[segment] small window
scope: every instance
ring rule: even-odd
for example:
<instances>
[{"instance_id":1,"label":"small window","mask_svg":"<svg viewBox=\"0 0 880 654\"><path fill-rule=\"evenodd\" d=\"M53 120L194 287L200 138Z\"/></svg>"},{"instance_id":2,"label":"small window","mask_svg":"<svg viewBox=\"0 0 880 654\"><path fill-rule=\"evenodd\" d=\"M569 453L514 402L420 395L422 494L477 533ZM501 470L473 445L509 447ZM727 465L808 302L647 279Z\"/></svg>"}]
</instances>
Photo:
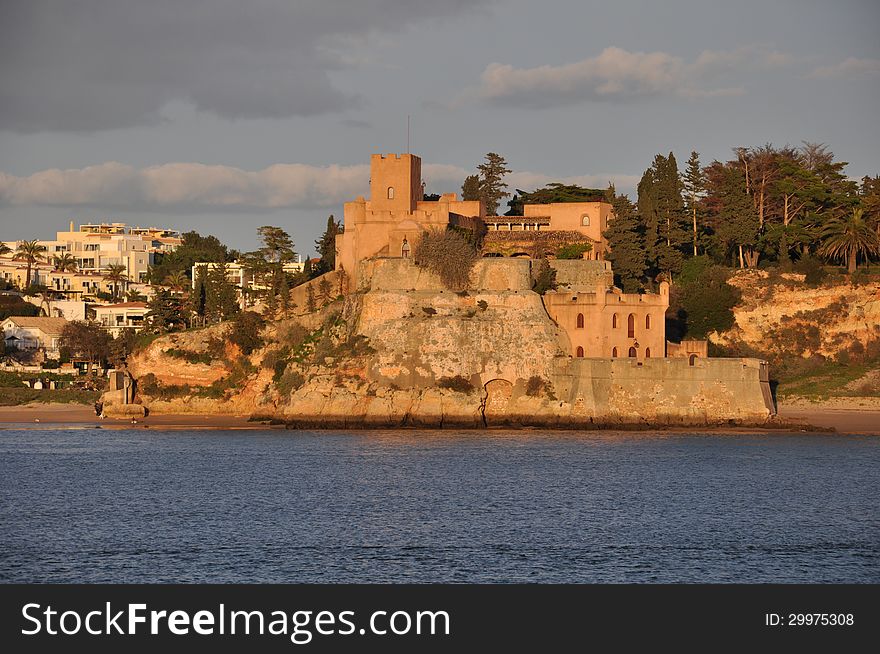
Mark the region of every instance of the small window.
<instances>
[{"instance_id":1,"label":"small window","mask_svg":"<svg viewBox=\"0 0 880 654\"><path fill-rule=\"evenodd\" d=\"M627 323L628 335L629 338L635 338L635 318L634 314L629 314Z\"/></svg>"},{"instance_id":2,"label":"small window","mask_svg":"<svg viewBox=\"0 0 880 654\"><path fill-rule=\"evenodd\" d=\"M618 328L618 316L615 312L612 317L612 328Z\"/></svg>"},{"instance_id":3,"label":"small window","mask_svg":"<svg viewBox=\"0 0 880 654\"><path fill-rule=\"evenodd\" d=\"M650 348L646 348L645 353L645 358L651 358L651 352Z\"/></svg>"},{"instance_id":4,"label":"small window","mask_svg":"<svg viewBox=\"0 0 880 654\"><path fill-rule=\"evenodd\" d=\"M636 358L637 354L635 347L630 347L628 352L628 356L631 358Z\"/></svg>"},{"instance_id":5,"label":"small window","mask_svg":"<svg viewBox=\"0 0 880 654\"><path fill-rule=\"evenodd\" d=\"M615 346L612 350L612 356L613 358L617 358L618 356L618 351L616 347Z\"/></svg>"},{"instance_id":6,"label":"small window","mask_svg":"<svg viewBox=\"0 0 880 654\"><path fill-rule=\"evenodd\" d=\"M647 316L646 314L645 325L646 329L651 329L651 317L649 313Z\"/></svg>"},{"instance_id":7,"label":"small window","mask_svg":"<svg viewBox=\"0 0 880 654\"><path fill-rule=\"evenodd\" d=\"M394 188L392 187L388 187L387 192L387 199L394 199Z\"/></svg>"},{"instance_id":8,"label":"small window","mask_svg":"<svg viewBox=\"0 0 880 654\"><path fill-rule=\"evenodd\" d=\"M576 323L576 327L580 329L584 328L584 315L580 312L577 316Z\"/></svg>"},{"instance_id":9,"label":"small window","mask_svg":"<svg viewBox=\"0 0 880 654\"><path fill-rule=\"evenodd\" d=\"M581 219L582 225L583 226L590 226L590 219L589 215L583 215Z\"/></svg>"},{"instance_id":10,"label":"small window","mask_svg":"<svg viewBox=\"0 0 880 654\"><path fill-rule=\"evenodd\" d=\"M584 351L583 347L579 346L578 346L576 350L576 355L579 359L584 357Z\"/></svg>"}]
</instances>

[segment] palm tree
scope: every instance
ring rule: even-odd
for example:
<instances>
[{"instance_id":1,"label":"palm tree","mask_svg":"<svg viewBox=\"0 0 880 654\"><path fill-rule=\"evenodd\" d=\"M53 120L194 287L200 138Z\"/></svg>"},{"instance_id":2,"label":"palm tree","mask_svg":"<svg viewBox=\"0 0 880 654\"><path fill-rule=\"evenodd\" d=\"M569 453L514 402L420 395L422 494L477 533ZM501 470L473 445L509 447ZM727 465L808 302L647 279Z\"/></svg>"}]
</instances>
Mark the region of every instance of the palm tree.
<instances>
[{"instance_id":1,"label":"palm tree","mask_svg":"<svg viewBox=\"0 0 880 654\"><path fill-rule=\"evenodd\" d=\"M46 251L45 247L39 244L36 239L31 241L19 241L14 255L13 259L17 261L23 261L27 263L27 268L25 288L29 288L31 281L31 274L33 265L41 261L43 258L42 252Z\"/></svg>"},{"instance_id":2,"label":"palm tree","mask_svg":"<svg viewBox=\"0 0 880 654\"><path fill-rule=\"evenodd\" d=\"M8 247L5 243L5 242L0 241L0 256L2 256L12 252L12 249Z\"/></svg>"},{"instance_id":3,"label":"palm tree","mask_svg":"<svg viewBox=\"0 0 880 654\"><path fill-rule=\"evenodd\" d=\"M183 292L186 288L190 286L190 281L187 275L182 271L178 270L173 272L166 276L163 285L168 286L173 291L177 293Z\"/></svg>"},{"instance_id":4,"label":"palm tree","mask_svg":"<svg viewBox=\"0 0 880 654\"><path fill-rule=\"evenodd\" d=\"M78 266L77 261L73 254L69 252L63 252L62 254L53 256L52 262L56 271L63 272L75 272Z\"/></svg>"},{"instance_id":5,"label":"palm tree","mask_svg":"<svg viewBox=\"0 0 880 654\"><path fill-rule=\"evenodd\" d=\"M112 283L113 287L113 299L114 303L118 299L120 286L129 280L126 273L127 267L123 264L109 264L105 270L103 275L106 280Z\"/></svg>"},{"instance_id":6,"label":"palm tree","mask_svg":"<svg viewBox=\"0 0 880 654\"><path fill-rule=\"evenodd\" d=\"M865 219L863 209L857 208L848 216L835 219L828 223L821 232L822 244L818 251L820 255L833 260L846 260L849 274L855 273L857 265L857 257L867 259L871 256L880 253L880 238Z\"/></svg>"}]
</instances>

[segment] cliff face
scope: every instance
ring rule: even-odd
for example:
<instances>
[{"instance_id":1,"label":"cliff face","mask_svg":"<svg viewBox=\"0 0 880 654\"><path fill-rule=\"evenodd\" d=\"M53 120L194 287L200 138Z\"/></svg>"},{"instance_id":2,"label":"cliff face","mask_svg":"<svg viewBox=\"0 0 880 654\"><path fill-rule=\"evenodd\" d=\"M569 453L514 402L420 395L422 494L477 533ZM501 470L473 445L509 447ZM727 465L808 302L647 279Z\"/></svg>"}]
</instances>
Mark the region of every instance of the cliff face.
<instances>
[{"instance_id":1,"label":"cliff face","mask_svg":"<svg viewBox=\"0 0 880 654\"><path fill-rule=\"evenodd\" d=\"M474 267L470 292L445 291L437 277L400 258L368 262L358 276L362 283L358 291L306 318L269 325L264 334L266 346L247 357L217 342L224 327L161 337L133 359L130 369L139 380L139 395L153 412L230 413L279 418L297 426L487 426L507 424L584 427L626 423L708 423L732 419L759 422L771 413L765 368L739 359L706 361L690 367L686 359L612 360L573 359L565 354L565 335L550 319L538 294L532 293L528 259L480 260Z\"/></svg>"},{"instance_id":2,"label":"cliff face","mask_svg":"<svg viewBox=\"0 0 880 654\"><path fill-rule=\"evenodd\" d=\"M781 280L771 280L765 271L743 271L734 276L730 282L742 290L742 301L734 310L736 325L724 333L709 336L712 341L721 345L735 345L738 341L758 351L809 357L815 353L832 359L858 342L863 346L880 338L880 283L875 282L860 286L844 285L832 285L810 288L803 283L802 276L790 275Z\"/></svg>"}]
</instances>

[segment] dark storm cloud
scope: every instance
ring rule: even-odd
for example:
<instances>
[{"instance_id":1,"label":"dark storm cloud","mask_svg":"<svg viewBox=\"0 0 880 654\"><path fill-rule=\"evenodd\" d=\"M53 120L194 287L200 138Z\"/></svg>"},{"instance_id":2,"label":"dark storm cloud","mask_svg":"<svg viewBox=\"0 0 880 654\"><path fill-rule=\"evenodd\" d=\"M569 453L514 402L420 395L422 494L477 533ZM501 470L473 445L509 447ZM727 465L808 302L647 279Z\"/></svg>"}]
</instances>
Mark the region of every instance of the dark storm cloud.
<instances>
[{"instance_id":1,"label":"dark storm cloud","mask_svg":"<svg viewBox=\"0 0 880 654\"><path fill-rule=\"evenodd\" d=\"M354 64L345 51L371 34L395 31L427 18L440 17L485 4L485 0L361 0L343 3L324 0L139 0L15 0L4 3L0 34L0 129L19 131L91 131L151 124L161 121L160 109L171 100L191 102L197 109L228 118L279 118L342 111L358 104L361 99L335 87L327 73Z\"/></svg>"}]
</instances>

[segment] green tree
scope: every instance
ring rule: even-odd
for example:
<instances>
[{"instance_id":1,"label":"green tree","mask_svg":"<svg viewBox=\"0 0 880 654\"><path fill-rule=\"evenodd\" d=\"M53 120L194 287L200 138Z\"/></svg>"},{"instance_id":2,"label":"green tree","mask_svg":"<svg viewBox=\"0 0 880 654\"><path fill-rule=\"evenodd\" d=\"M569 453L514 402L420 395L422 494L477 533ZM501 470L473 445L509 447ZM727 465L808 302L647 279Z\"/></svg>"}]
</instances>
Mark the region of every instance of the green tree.
<instances>
[{"instance_id":1,"label":"green tree","mask_svg":"<svg viewBox=\"0 0 880 654\"><path fill-rule=\"evenodd\" d=\"M107 332L97 325L81 321L72 321L65 325L62 331L59 343L59 347L66 350L72 355L86 360L89 374L93 363L99 365L109 357L111 338Z\"/></svg>"},{"instance_id":2,"label":"green tree","mask_svg":"<svg viewBox=\"0 0 880 654\"><path fill-rule=\"evenodd\" d=\"M158 254L149 274L149 280L155 284L160 284L170 275L177 270L189 276L193 265L198 262L230 262L234 260L237 253L231 251L213 235L204 236L194 231L183 233L181 244L172 252Z\"/></svg>"},{"instance_id":3,"label":"green tree","mask_svg":"<svg viewBox=\"0 0 880 654\"><path fill-rule=\"evenodd\" d=\"M855 272L858 259L868 260L872 256L880 255L880 236L874 231L866 220L862 209L854 209L850 215L844 218L838 218L828 223L821 232L822 244L819 249L819 254L829 259L845 261L850 275Z\"/></svg>"},{"instance_id":4,"label":"green tree","mask_svg":"<svg viewBox=\"0 0 880 654\"><path fill-rule=\"evenodd\" d=\"M46 249L36 240L28 241L24 240L18 242L13 258L16 261L22 261L26 263L26 275L25 288L29 287L31 283L31 279L32 267L43 260Z\"/></svg>"},{"instance_id":5,"label":"green tree","mask_svg":"<svg viewBox=\"0 0 880 654\"><path fill-rule=\"evenodd\" d=\"M471 175L466 177L462 186L461 192L463 201L476 201L481 199L480 180L479 175Z\"/></svg>"},{"instance_id":6,"label":"green tree","mask_svg":"<svg viewBox=\"0 0 880 654\"><path fill-rule=\"evenodd\" d=\"M556 259L582 259L584 254L592 250L592 245L587 242L583 242L579 243L574 243L565 245L559 248L556 253Z\"/></svg>"},{"instance_id":7,"label":"green tree","mask_svg":"<svg viewBox=\"0 0 880 654\"><path fill-rule=\"evenodd\" d=\"M680 322L678 335L693 338L703 338L713 331L724 331L732 327L735 321L733 309L739 301L741 296L739 290L727 283L730 274L727 269L713 264L707 256L699 256L688 260L684 265L679 282L673 289L671 303L674 307L672 310Z\"/></svg>"},{"instance_id":8,"label":"green tree","mask_svg":"<svg viewBox=\"0 0 880 654\"><path fill-rule=\"evenodd\" d=\"M261 336L261 332L265 324L264 317L255 312L249 311L244 311L235 316L232 330L230 334L230 341L239 347L245 356L249 356L253 351L262 347L264 342Z\"/></svg>"},{"instance_id":9,"label":"green tree","mask_svg":"<svg viewBox=\"0 0 880 654\"><path fill-rule=\"evenodd\" d=\"M315 242L316 248L321 261L318 265L321 269L321 274L334 270L336 263L336 236L344 231L342 224L334 219L334 215L330 215L327 221L327 226L321 238Z\"/></svg>"},{"instance_id":10,"label":"green tree","mask_svg":"<svg viewBox=\"0 0 880 654\"><path fill-rule=\"evenodd\" d=\"M644 227L637 215L635 205L624 195L612 197L614 219L610 220L604 235L608 242L610 252L607 257L612 263L616 284L628 293L634 293L643 288L647 267L644 244Z\"/></svg>"},{"instance_id":11,"label":"green tree","mask_svg":"<svg viewBox=\"0 0 880 654\"><path fill-rule=\"evenodd\" d=\"M218 322L229 319L239 311L237 288L228 278L228 268L226 262L219 262L210 267L205 276L205 295L204 314L207 320L214 322Z\"/></svg>"},{"instance_id":12,"label":"green tree","mask_svg":"<svg viewBox=\"0 0 880 654\"><path fill-rule=\"evenodd\" d=\"M55 270L61 272L75 272L78 267L77 261L73 254L69 252L65 252L53 256L52 261Z\"/></svg>"},{"instance_id":13,"label":"green tree","mask_svg":"<svg viewBox=\"0 0 880 654\"><path fill-rule=\"evenodd\" d=\"M186 328L186 317L182 298L174 295L167 289L158 287L153 296L148 302L149 311L146 315L146 320L154 332L166 332Z\"/></svg>"},{"instance_id":14,"label":"green tree","mask_svg":"<svg viewBox=\"0 0 880 654\"><path fill-rule=\"evenodd\" d=\"M699 155L696 151L692 151L682 177L682 184L686 199L686 208L691 217L692 225L692 238L693 256L698 256L698 242L699 238L698 227L698 218L701 211L700 202L705 193L705 174L700 163Z\"/></svg>"},{"instance_id":15,"label":"green tree","mask_svg":"<svg viewBox=\"0 0 880 654\"><path fill-rule=\"evenodd\" d=\"M479 174L479 181L480 197L485 203L487 215L497 215L497 209L502 198L511 196L507 189L507 185L503 180L505 175L513 171L507 167L505 158L495 153L491 152L485 155L485 161L477 167Z\"/></svg>"},{"instance_id":16,"label":"green tree","mask_svg":"<svg viewBox=\"0 0 880 654\"><path fill-rule=\"evenodd\" d=\"M743 169L735 165L725 165L716 161L706 169L707 181L711 189L709 200L710 215L709 219L713 228L716 242L724 257L733 254L737 255L740 268L757 266L758 220L754 205L750 196L745 192L744 175Z\"/></svg>"},{"instance_id":17,"label":"green tree","mask_svg":"<svg viewBox=\"0 0 880 654\"><path fill-rule=\"evenodd\" d=\"M531 270L532 278L532 290L538 294L543 295L549 290L553 290L557 288L556 277L556 270L552 268L546 258L544 257L533 261Z\"/></svg>"},{"instance_id":18,"label":"green tree","mask_svg":"<svg viewBox=\"0 0 880 654\"><path fill-rule=\"evenodd\" d=\"M261 226L256 230L263 244L259 252L267 262L272 263L288 262L294 260L295 256L294 245L292 240L288 233L280 227L270 226Z\"/></svg>"},{"instance_id":19,"label":"green tree","mask_svg":"<svg viewBox=\"0 0 880 654\"><path fill-rule=\"evenodd\" d=\"M0 256L3 256L12 252L14 251L8 246L7 246L5 242L0 241Z\"/></svg>"},{"instance_id":20,"label":"green tree","mask_svg":"<svg viewBox=\"0 0 880 654\"><path fill-rule=\"evenodd\" d=\"M117 301L120 295L120 290L126 285L128 278L126 273L127 269L124 264L110 264L104 269L103 276L112 286L112 301Z\"/></svg>"},{"instance_id":21,"label":"green tree","mask_svg":"<svg viewBox=\"0 0 880 654\"><path fill-rule=\"evenodd\" d=\"M206 265L196 267L195 278L193 284L193 291L190 297L190 309L192 313L201 318L204 318L206 314L208 275Z\"/></svg>"}]
</instances>

